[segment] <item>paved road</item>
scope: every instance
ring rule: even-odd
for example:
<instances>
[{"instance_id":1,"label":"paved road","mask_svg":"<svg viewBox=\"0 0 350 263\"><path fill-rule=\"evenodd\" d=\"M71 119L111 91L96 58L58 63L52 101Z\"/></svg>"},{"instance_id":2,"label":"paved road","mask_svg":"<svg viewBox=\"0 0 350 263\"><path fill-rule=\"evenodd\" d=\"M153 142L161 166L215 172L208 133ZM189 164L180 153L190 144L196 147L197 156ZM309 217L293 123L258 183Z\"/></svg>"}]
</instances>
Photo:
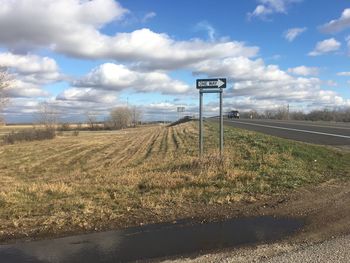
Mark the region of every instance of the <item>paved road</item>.
<instances>
[{"instance_id":1,"label":"paved road","mask_svg":"<svg viewBox=\"0 0 350 263\"><path fill-rule=\"evenodd\" d=\"M236 119L225 119L224 124L244 129L256 131L280 137L300 141L325 145L350 145L350 124L326 123L317 123L302 121L286 121L264 120Z\"/></svg>"}]
</instances>

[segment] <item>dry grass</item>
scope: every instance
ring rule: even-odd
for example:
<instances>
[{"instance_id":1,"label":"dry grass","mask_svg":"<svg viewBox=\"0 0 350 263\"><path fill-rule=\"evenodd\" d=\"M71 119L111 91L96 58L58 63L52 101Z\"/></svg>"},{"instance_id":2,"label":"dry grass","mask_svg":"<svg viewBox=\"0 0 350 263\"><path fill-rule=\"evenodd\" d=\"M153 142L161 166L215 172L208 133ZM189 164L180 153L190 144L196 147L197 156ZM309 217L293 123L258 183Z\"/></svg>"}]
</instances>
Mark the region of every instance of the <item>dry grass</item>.
<instances>
[{"instance_id":1,"label":"dry grass","mask_svg":"<svg viewBox=\"0 0 350 263\"><path fill-rule=\"evenodd\" d=\"M58 233L82 230L94 230L131 225L142 222L144 215L153 215L155 221L184 216L192 206L229 203L245 200L251 201L260 196L274 194L309 183L316 183L333 178L348 177L349 154L332 151L322 147L312 146L228 128L225 132L225 154L222 159L216 152L217 142L217 127L212 124L206 126L206 149L207 155L201 160L197 158L197 125L192 122L172 127L154 126L110 132L97 132L85 133L81 136L60 136L54 140L23 143L12 145L0 146L0 240L12 236L30 236L48 233Z\"/></svg>"},{"instance_id":2,"label":"dry grass","mask_svg":"<svg viewBox=\"0 0 350 263\"><path fill-rule=\"evenodd\" d=\"M2 137L2 136L11 132L15 132L25 130L29 130L33 128L33 126L31 125L0 125L0 141Z\"/></svg>"}]
</instances>

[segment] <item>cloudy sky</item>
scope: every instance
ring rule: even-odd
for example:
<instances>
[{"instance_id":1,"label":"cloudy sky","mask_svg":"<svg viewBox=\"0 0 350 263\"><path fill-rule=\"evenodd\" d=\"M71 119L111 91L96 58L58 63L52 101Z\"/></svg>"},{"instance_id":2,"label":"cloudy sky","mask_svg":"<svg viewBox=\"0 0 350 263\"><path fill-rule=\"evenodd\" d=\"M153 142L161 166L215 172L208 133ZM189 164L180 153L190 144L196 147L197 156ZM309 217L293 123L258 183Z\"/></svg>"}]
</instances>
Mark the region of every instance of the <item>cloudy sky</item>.
<instances>
[{"instance_id":1,"label":"cloudy sky","mask_svg":"<svg viewBox=\"0 0 350 263\"><path fill-rule=\"evenodd\" d=\"M12 102L4 109L7 122L33 121L41 103L46 102L59 111L62 121L83 120L86 112L96 114L101 119L106 118L111 108L118 106L136 106L143 110L144 119L164 119L175 118L177 106L184 106L188 114L198 112L198 92L195 87L195 78L224 77L228 78L228 86L224 94L224 110L237 109L243 111L252 109L260 111L290 105L291 110L309 110L318 108L350 106L350 3L343 0L219 0L174 1L152 0L0 0L0 66L8 68L16 80L13 87L6 91ZM214 114L218 111L217 95L207 95L205 101L207 114Z\"/></svg>"}]
</instances>

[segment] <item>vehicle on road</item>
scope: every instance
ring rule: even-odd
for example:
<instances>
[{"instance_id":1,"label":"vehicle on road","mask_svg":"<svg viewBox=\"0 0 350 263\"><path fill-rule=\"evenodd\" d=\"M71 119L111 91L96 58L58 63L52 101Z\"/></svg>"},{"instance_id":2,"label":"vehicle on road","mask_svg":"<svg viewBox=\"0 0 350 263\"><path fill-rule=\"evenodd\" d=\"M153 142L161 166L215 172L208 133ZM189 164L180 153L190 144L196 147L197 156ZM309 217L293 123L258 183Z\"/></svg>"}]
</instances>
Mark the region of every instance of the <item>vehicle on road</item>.
<instances>
[{"instance_id":1,"label":"vehicle on road","mask_svg":"<svg viewBox=\"0 0 350 263\"><path fill-rule=\"evenodd\" d=\"M228 118L230 119L234 118L239 119L240 116L239 111L235 110L228 112Z\"/></svg>"}]
</instances>

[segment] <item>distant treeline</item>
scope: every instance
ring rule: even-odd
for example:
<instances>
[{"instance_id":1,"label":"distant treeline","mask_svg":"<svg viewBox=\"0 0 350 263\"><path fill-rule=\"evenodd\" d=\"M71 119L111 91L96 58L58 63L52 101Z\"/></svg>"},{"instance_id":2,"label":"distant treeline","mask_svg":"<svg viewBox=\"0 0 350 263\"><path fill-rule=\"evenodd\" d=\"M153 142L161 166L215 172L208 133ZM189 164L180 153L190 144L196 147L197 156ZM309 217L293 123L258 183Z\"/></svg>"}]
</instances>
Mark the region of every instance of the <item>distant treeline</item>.
<instances>
[{"instance_id":1,"label":"distant treeline","mask_svg":"<svg viewBox=\"0 0 350 263\"><path fill-rule=\"evenodd\" d=\"M332 109L314 110L308 113L305 113L301 111L289 111L288 108L283 107L275 110L267 110L262 113L256 111L242 112L241 115L242 118L266 119L291 120L297 120L320 121L324 121L345 122L350 122L350 107L348 108L336 109Z\"/></svg>"}]
</instances>

